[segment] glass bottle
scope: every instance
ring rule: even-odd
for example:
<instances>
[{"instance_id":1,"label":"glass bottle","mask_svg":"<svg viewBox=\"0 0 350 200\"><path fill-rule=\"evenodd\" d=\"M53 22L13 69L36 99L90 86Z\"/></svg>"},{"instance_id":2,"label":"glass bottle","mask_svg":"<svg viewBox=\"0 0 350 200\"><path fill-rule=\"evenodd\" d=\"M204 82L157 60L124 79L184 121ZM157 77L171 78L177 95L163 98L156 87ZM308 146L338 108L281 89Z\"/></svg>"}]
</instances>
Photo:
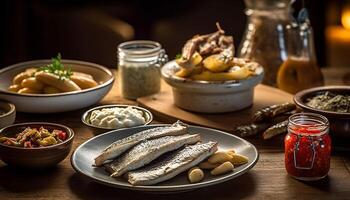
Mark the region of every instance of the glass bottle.
<instances>
[{"instance_id":1,"label":"glass bottle","mask_svg":"<svg viewBox=\"0 0 350 200\"><path fill-rule=\"evenodd\" d=\"M136 41L130 41L122 43L118 46L118 76L121 96L125 98L134 100L139 97L146 96L156 93L160 91L160 85L161 81L160 74L160 67L168 60L164 50L158 42L142 40Z\"/></svg>"},{"instance_id":2,"label":"glass bottle","mask_svg":"<svg viewBox=\"0 0 350 200\"><path fill-rule=\"evenodd\" d=\"M263 66L265 71L265 75L263 83L273 86L276 86L276 80L278 69L287 57L287 52L285 39L286 27L289 24L293 21L293 17L291 15L291 5L295 0L244 0L247 8L245 12L248 18L248 20L245 32L238 50L238 56L252 60L257 62Z\"/></svg>"},{"instance_id":3,"label":"glass bottle","mask_svg":"<svg viewBox=\"0 0 350 200\"><path fill-rule=\"evenodd\" d=\"M285 167L289 175L300 180L309 181L321 179L327 176L330 167L331 143L331 139L328 133L329 131L329 123L326 117L318 114L308 113L298 113L293 115L289 118L288 133L285 138Z\"/></svg>"},{"instance_id":4,"label":"glass bottle","mask_svg":"<svg viewBox=\"0 0 350 200\"><path fill-rule=\"evenodd\" d=\"M290 93L294 94L301 90L313 87L321 86L324 84L322 72L318 66L314 47L313 31L309 21L306 9L304 7L299 13L298 22L291 24L287 26L287 37L286 37L288 53L287 59L284 61L279 69L277 76L277 87L281 89Z\"/></svg>"}]
</instances>

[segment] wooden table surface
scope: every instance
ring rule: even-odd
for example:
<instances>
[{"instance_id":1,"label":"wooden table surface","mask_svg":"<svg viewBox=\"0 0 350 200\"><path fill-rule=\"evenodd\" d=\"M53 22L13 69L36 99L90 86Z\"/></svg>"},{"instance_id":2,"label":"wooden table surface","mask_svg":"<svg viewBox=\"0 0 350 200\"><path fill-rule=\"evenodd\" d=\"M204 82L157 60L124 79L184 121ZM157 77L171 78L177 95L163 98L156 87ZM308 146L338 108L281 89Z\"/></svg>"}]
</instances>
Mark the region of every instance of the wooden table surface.
<instances>
[{"instance_id":1,"label":"wooden table surface","mask_svg":"<svg viewBox=\"0 0 350 200\"><path fill-rule=\"evenodd\" d=\"M328 177L322 180L315 182L303 182L290 178L286 173L284 166L283 138L279 137L270 141L263 141L258 138L247 139L258 147L260 155L259 161L256 166L247 173L233 180L214 186L189 192L177 194L154 194L129 191L108 187L94 182L85 177L76 173L71 166L69 157L54 168L43 171L28 171L21 169L16 169L8 166L0 161L0 200L11 199L37 199L41 200L46 199L58 199L62 200L69 199L116 199L120 200L133 199L179 199L183 200L188 199L287 199L350 199L350 157L349 153L334 152L331 159L331 168ZM90 128L82 124L80 117L86 109L60 114L41 115L19 113L15 122L42 121L61 123L70 127L75 131L75 136L73 148L74 149L83 142L97 134ZM135 104L135 102L122 99L119 94L116 84L109 94L99 104L117 103L128 104ZM153 123L161 123L158 120Z\"/></svg>"}]
</instances>

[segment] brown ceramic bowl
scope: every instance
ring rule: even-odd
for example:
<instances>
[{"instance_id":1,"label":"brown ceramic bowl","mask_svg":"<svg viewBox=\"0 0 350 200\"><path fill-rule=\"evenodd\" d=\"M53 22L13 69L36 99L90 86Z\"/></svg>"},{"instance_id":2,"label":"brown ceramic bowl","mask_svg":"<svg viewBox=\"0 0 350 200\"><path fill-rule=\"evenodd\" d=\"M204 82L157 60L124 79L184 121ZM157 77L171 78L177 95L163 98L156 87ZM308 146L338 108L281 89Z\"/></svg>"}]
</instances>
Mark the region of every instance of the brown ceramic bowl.
<instances>
[{"instance_id":1,"label":"brown ceramic bowl","mask_svg":"<svg viewBox=\"0 0 350 200\"><path fill-rule=\"evenodd\" d=\"M306 105L308 99L313 97L319 94L322 94L328 91L339 94L350 95L350 86L325 86L323 87L318 87L304 90L298 93L294 96L294 101L298 107L302 109L304 112L308 112L317 113L327 117L330 122L330 134L336 145L350 149L350 144L349 140L350 138L350 113L343 113L327 111L322 110L313 108Z\"/></svg>"},{"instance_id":2,"label":"brown ceramic bowl","mask_svg":"<svg viewBox=\"0 0 350 200\"><path fill-rule=\"evenodd\" d=\"M12 124L15 122L16 114L16 112L15 105L11 103L4 101L0 100L0 128L2 128Z\"/></svg>"},{"instance_id":3,"label":"brown ceramic bowl","mask_svg":"<svg viewBox=\"0 0 350 200\"><path fill-rule=\"evenodd\" d=\"M21 167L32 168L44 168L53 166L57 164L66 158L69 153L71 149L74 136L73 130L65 126L57 124L52 123L38 122L32 122L28 123L23 123L11 125L4 128L0 130L0 136L13 136L18 133L22 132L26 127L36 128L40 128L42 126L47 129L50 130L56 129L64 131L68 134L68 138L61 143L45 147L36 147L30 148L16 147L7 145L0 143L0 159L9 165Z\"/></svg>"}]
</instances>

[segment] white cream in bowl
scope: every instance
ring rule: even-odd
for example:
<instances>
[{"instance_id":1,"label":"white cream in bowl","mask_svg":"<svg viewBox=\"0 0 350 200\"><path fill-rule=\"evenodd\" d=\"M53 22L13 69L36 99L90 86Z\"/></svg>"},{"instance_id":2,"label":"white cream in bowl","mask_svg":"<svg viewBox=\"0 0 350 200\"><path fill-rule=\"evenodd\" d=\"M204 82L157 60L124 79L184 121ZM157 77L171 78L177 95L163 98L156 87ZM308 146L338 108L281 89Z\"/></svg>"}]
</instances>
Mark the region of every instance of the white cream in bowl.
<instances>
[{"instance_id":1,"label":"white cream in bowl","mask_svg":"<svg viewBox=\"0 0 350 200\"><path fill-rule=\"evenodd\" d=\"M113 129L120 128L130 127L142 125L146 123L146 121L143 115L143 112L130 106L129 107L123 108L119 107L107 108L103 108L99 110L94 110L91 114L89 120L92 125L100 127L113 128Z\"/></svg>"}]
</instances>

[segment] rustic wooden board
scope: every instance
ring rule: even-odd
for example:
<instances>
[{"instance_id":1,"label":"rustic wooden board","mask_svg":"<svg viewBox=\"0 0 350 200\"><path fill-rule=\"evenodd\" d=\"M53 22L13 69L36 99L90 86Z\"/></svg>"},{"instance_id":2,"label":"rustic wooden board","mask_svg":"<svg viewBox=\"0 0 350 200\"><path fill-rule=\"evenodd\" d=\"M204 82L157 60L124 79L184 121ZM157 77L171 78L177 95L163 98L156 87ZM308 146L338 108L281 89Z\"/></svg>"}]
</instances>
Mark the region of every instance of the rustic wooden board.
<instances>
[{"instance_id":1,"label":"rustic wooden board","mask_svg":"<svg viewBox=\"0 0 350 200\"><path fill-rule=\"evenodd\" d=\"M253 113L257 110L270 105L275 104L287 102L292 102L292 95L281 90L264 85L258 85L255 89L254 102L252 106L246 109L240 111L228 113L218 114L204 114L187 111L177 107L173 102L172 92L170 86L166 84L162 84L162 91L157 94L137 99L139 105L148 109L155 115L156 119L166 122L171 123L179 119L187 123L209 127L231 132L233 131L238 124L247 123L249 122Z\"/></svg>"}]
</instances>

